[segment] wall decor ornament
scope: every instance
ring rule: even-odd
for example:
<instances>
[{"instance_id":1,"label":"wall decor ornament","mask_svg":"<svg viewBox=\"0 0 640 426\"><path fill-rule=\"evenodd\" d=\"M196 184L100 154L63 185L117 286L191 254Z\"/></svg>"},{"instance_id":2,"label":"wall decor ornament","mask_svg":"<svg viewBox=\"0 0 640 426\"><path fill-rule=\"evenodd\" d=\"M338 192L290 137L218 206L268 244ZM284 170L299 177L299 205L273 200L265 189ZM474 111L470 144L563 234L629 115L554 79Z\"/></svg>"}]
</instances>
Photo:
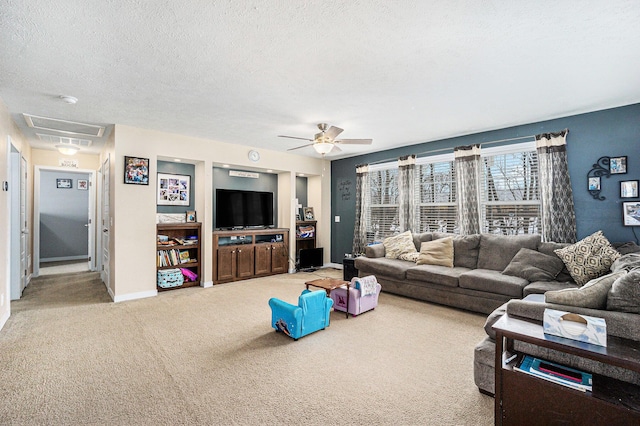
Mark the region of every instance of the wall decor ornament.
<instances>
[{"instance_id":1,"label":"wall decor ornament","mask_svg":"<svg viewBox=\"0 0 640 426\"><path fill-rule=\"evenodd\" d=\"M190 175L178 175L158 173L157 186L157 205L189 206L190 202Z\"/></svg>"},{"instance_id":2,"label":"wall decor ornament","mask_svg":"<svg viewBox=\"0 0 640 426\"><path fill-rule=\"evenodd\" d=\"M128 184L149 185L149 159L136 157L124 156L124 183Z\"/></svg>"},{"instance_id":3,"label":"wall decor ornament","mask_svg":"<svg viewBox=\"0 0 640 426\"><path fill-rule=\"evenodd\" d=\"M72 179L62 178L57 178L56 181L56 188L61 189L71 189L72 187Z\"/></svg>"},{"instance_id":4,"label":"wall decor ornament","mask_svg":"<svg viewBox=\"0 0 640 426\"><path fill-rule=\"evenodd\" d=\"M610 174L627 174L627 156L620 156L618 157L611 157L609 162Z\"/></svg>"},{"instance_id":5,"label":"wall decor ornament","mask_svg":"<svg viewBox=\"0 0 640 426\"><path fill-rule=\"evenodd\" d=\"M80 190L88 190L88 180L84 180L78 179L77 182L77 189Z\"/></svg>"},{"instance_id":6,"label":"wall decor ornament","mask_svg":"<svg viewBox=\"0 0 640 426\"><path fill-rule=\"evenodd\" d=\"M622 202L623 208L623 226L640 226L640 202Z\"/></svg>"},{"instance_id":7,"label":"wall decor ornament","mask_svg":"<svg viewBox=\"0 0 640 426\"><path fill-rule=\"evenodd\" d=\"M631 180L627 181L620 181L620 198L638 198L639 194L638 190L639 182L638 180Z\"/></svg>"},{"instance_id":8,"label":"wall decor ornament","mask_svg":"<svg viewBox=\"0 0 640 426\"><path fill-rule=\"evenodd\" d=\"M592 196L595 199L600 201L605 200L606 197L600 195L601 189L601 179L604 175L604 177L609 178L611 174L610 169L610 157L606 156L598 158L597 162L592 165L592 169L588 172L587 176L588 180L588 191Z\"/></svg>"}]
</instances>

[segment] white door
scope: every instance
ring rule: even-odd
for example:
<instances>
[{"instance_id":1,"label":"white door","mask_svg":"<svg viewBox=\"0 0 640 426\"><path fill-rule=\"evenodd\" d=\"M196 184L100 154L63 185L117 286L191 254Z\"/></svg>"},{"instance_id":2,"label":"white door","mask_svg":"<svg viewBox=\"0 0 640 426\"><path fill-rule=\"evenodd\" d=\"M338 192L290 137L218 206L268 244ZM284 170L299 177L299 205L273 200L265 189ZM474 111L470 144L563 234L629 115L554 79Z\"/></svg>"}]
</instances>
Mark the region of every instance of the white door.
<instances>
[{"instance_id":1,"label":"white door","mask_svg":"<svg viewBox=\"0 0 640 426\"><path fill-rule=\"evenodd\" d=\"M21 267L20 274L20 283L21 293L28 284L27 280L28 276L28 262L29 258L28 247L28 236L29 232L27 220L27 172L28 174L27 162L25 158L21 156L20 185L20 227L21 231L20 244L20 263Z\"/></svg>"},{"instance_id":2,"label":"white door","mask_svg":"<svg viewBox=\"0 0 640 426\"><path fill-rule=\"evenodd\" d=\"M109 248L110 218L110 206L109 202L110 196L110 187L109 183L110 173L110 161L108 156L102 166L101 174L102 178L101 220L102 242L101 252L102 264L101 278L107 288L110 288L109 275L110 277Z\"/></svg>"}]
</instances>

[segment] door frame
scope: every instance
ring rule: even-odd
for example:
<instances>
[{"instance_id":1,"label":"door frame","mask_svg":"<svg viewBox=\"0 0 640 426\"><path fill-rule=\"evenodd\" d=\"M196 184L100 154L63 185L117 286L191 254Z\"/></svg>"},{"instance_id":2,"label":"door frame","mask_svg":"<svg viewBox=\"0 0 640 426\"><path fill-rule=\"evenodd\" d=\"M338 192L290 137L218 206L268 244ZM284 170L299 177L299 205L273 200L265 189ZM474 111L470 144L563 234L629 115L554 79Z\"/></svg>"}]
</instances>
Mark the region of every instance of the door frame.
<instances>
[{"instance_id":1,"label":"door frame","mask_svg":"<svg viewBox=\"0 0 640 426\"><path fill-rule=\"evenodd\" d=\"M79 169L64 167L34 166L34 211L33 226L34 230L33 235L33 276L39 276L40 262L40 198L41 176L41 171L55 171L69 173L76 173L89 174L89 198L88 213L89 218L88 231L88 254L91 260L89 262L89 269L94 272L96 268L95 226L96 222L96 171L87 169Z\"/></svg>"}]
</instances>

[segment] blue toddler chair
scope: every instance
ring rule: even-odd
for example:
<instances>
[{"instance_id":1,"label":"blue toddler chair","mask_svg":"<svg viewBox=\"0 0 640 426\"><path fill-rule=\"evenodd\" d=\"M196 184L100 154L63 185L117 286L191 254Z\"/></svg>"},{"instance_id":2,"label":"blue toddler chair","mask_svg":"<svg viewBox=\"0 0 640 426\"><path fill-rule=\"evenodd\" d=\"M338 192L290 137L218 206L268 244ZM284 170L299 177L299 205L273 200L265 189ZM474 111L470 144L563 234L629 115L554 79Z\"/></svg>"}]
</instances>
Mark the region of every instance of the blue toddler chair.
<instances>
[{"instance_id":1,"label":"blue toddler chair","mask_svg":"<svg viewBox=\"0 0 640 426\"><path fill-rule=\"evenodd\" d=\"M286 302L276 298L272 298L268 301L272 311L272 327L278 332L282 332L295 340L299 338L329 326L330 316L330 311L333 304L333 300L329 298L324 290L311 291L304 289L298 300L298 306Z\"/></svg>"}]
</instances>

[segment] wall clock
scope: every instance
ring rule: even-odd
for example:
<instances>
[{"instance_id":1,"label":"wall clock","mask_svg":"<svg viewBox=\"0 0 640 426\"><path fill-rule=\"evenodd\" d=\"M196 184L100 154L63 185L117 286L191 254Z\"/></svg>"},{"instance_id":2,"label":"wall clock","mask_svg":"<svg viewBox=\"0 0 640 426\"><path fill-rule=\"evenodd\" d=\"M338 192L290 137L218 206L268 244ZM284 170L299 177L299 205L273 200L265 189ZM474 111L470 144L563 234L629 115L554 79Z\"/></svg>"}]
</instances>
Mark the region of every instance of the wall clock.
<instances>
[{"instance_id":1,"label":"wall clock","mask_svg":"<svg viewBox=\"0 0 640 426\"><path fill-rule=\"evenodd\" d=\"M249 150L248 157L250 161L256 162L260 160L260 156L259 152L255 150L251 150L250 152Z\"/></svg>"}]
</instances>

